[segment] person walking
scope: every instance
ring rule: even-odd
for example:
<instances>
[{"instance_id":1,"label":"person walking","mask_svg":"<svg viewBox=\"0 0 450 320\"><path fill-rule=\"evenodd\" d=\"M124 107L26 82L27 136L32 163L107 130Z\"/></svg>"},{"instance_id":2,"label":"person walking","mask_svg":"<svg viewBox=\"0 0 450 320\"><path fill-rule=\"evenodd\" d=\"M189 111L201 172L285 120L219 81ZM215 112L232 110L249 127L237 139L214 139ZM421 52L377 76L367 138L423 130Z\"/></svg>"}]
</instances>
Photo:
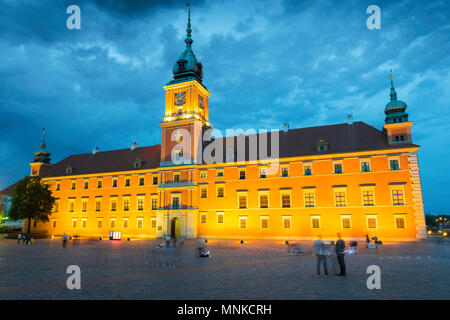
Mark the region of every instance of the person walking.
<instances>
[{"instance_id":1,"label":"person walking","mask_svg":"<svg viewBox=\"0 0 450 320\"><path fill-rule=\"evenodd\" d=\"M336 250L337 259L339 263L340 267L340 272L338 275L338 276L342 276L346 275L346 270L344 258L345 245L345 241L342 238L341 233L337 233L338 241L337 239L336 246Z\"/></svg>"},{"instance_id":2,"label":"person walking","mask_svg":"<svg viewBox=\"0 0 450 320\"><path fill-rule=\"evenodd\" d=\"M371 241L367 233L366 235L366 248L368 248L368 244L369 245Z\"/></svg>"},{"instance_id":3,"label":"person walking","mask_svg":"<svg viewBox=\"0 0 450 320\"><path fill-rule=\"evenodd\" d=\"M170 248L170 238L171 240L169 233L166 237L166 247L169 248Z\"/></svg>"},{"instance_id":4,"label":"person walking","mask_svg":"<svg viewBox=\"0 0 450 320\"><path fill-rule=\"evenodd\" d=\"M20 245L20 242L22 238L22 234L20 233L19 232L17 237L18 241L18 245Z\"/></svg>"},{"instance_id":5,"label":"person walking","mask_svg":"<svg viewBox=\"0 0 450 320\"><path fill-rule=\"evenodd\" d=\"M325 244L322 239L322 235L319 235L318 239L314 242L314 246L315 252L317 259L317 274L320 275L320 268L321 264L323 264L324 270L325 275L328 275L328 273L326 261L326 252Z\"/></svg>"},{"instance_id":6,"label":"person walking","mask_svg":"<svg viewBox=\"0 0 450 320\"><path fill-rule=\"evenodd\" d=\"M65 233L62 235L63 247L64 249L66 247L67 239L67 235Z\"/></svg>"}]
</instances>

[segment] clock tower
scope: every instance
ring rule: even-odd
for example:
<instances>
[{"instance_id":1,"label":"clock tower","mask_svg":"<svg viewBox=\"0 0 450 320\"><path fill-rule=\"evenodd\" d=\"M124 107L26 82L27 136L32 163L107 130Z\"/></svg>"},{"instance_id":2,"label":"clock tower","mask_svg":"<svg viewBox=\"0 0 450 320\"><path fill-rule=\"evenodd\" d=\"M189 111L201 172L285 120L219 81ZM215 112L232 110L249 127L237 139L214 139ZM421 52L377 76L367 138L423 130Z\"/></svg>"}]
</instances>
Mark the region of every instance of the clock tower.
<instances>
[{"instance_id":1,"label":"clock tower","mask_svg":"<svg viewBox=\"0 0 450 320\"><path fill-rule=\"evenodd\" d=\"M163 87L166 93L165 112L164 116L160 124L162 129L161 154L161 166L169 166L185 164L192 164L201 162L202 135L203 131L211 127L209 122L208 107L208 101L210 94L206 88L202 83L203 73L203 66L196 58L192 49L192 45L193 41L191 37L190 8L188 14L187 34L185 39L186 47L182 54L176 62L173 68L174 79Z\"/></svg>"}]
</instances>

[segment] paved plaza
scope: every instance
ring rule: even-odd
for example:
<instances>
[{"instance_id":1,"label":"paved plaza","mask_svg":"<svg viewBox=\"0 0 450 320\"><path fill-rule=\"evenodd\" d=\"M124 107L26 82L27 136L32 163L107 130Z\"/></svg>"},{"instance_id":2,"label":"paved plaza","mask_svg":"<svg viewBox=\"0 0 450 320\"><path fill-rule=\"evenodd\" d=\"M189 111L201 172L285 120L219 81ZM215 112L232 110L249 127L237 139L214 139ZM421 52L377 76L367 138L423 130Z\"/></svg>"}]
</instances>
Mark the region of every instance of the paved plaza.
<instances>
[{"instance_id":1,"label":"paved plaza","mask_svg":"<svg viewBox=\"0 0 450 320\"><path fill-rule=\"evenodd\" d=\"M281 241L248 241L244 244L232 240L209 241L208 246L212 254L212 258L197 258L193 240L175 248L158 248L159 240L113 241L90 241L86 240L70 241L64 249L60 239L48 240L38 240L32 245L18 245L16 240L0 239L0 299L450 299L450 240L435 239L414 243L387 243L377 249L366 249L361 242L358 254L346 256L348 276L344 277L332 276L317 276L315 272L315 258L310 252L300 256L287 255L287 246ZM68 290L66 284L67 277L66 270L69 265L78 265L81 270L81 290ZM369 265L378 265L381 270L381 290L369 290L365 284L369 275L365 272ZM303 241L298 243L307 251L311 251L313 242ZM336 265L335 256L328 259L330 272Z\"/></svg>"}]
</instances>

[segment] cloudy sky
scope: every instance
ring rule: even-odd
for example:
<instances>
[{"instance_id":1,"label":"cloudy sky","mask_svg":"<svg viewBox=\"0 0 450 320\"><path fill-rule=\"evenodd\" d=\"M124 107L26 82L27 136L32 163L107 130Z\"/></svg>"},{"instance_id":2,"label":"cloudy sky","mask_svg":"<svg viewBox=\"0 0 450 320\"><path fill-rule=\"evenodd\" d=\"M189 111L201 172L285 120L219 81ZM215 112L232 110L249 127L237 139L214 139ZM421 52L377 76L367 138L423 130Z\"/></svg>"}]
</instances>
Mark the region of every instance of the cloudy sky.
<instances>
[{"instance_id":1,"label":"cloudy sky","mask_svg":"<svg viewBox=\"0 0 450 320\"><path fill-rule=\"evenodd\" d=\"M422 146L419 153L426 213L448 213L449 205L450 114L449 110L450 94L450 4L446 1L367 1L363 0L303 1L191 0L194 49L197 58L204 64L204 83L212 94L210 101L210 120L215 128L281 128L283 122L289 121L291 128L342 123L350 112L356 121L362 121L381 129L384 121L384 107L389 99L389 70L393 69L399 99L406 101L413 126L413 141ZM0 190L29 173L29 163L40 144L42 127L46 127L48 147L54 163L72 154L90 152L95 145L104 150L127 148L133 140L141 146L160 143L159 121L164 109L164 93L162 86L172 79L171 68L183 49L186 24L186 1L164 0L145 1L99 0L92 1L74 0L66 1L0 0ZM76 3L81 9L81 30L68 30L66 26L66 7ZM381 7L381 30L369 30L366 25L368 6L373 4Z\"/></svg>"}]
</instances>

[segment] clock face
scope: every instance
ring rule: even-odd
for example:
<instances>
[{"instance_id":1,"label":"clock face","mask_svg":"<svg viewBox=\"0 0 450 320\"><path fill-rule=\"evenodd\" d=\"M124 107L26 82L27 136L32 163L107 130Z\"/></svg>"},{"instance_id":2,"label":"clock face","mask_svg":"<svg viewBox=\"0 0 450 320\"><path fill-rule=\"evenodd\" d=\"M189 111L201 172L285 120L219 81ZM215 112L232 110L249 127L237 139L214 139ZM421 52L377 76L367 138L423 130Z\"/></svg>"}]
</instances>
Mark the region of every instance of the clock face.
<instances>
[{"instance_id":1,"label":"clock face","mask_svg":"<svg viewBox=\"0 0 450 320\"><path fill-rule=\"evenodd\" d=\"M175 104L179 106L183 105L184 103L185 105L186 99L186 92L181 92L179 93L175 93Z\"/></svg>"}]
</instances>

